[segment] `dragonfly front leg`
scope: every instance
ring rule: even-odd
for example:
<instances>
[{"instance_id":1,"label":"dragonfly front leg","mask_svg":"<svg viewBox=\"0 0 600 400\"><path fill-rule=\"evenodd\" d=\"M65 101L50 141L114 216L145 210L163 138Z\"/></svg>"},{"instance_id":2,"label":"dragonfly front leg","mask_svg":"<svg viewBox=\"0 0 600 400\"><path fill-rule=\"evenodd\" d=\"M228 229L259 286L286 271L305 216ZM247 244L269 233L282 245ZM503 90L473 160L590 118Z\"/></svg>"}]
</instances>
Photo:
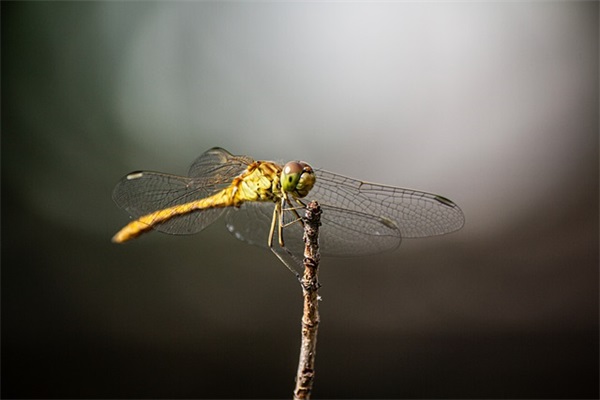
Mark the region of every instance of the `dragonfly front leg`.
<instances>
[{"instance_id":1,"label":"dragonfly front leg","mask_svg":"<svg viewBox=\"0 0 600 400\"><path fill-rule=\"evenodd\" d=\"M304 221L303 217L299 214L297 210L300 209L306 210L306 205L301 201L297 199L293 199L300 205L298 206L293 206L291 201L287 198L286 200L290 207L288 208L283 208L284 211L290 211L294 213L296 217L296 218L289 222L283 224L283 228L293 224L294 223L299 222L302 226L304 229Z\"/></svg>"},{"instance_id":2,"label":"dragonfly front leg","mask_svg":"<svg viewBox=\"0 0 600 400\"><path fill-rule=\"evenodd\" d=\"M270 231L268 239L268 246L271 251L296 277L301 282L301 276L299 272L295 269L277 252L273 246L273 239L275 231L275 227L277 224L278 234L278 241L280 246L296 263L301 264L297 259L285 246L283 241L282 230L283 215L281 203L277 202L275 206L273 215L271 225Z\"/></svg>"}]
</instances>

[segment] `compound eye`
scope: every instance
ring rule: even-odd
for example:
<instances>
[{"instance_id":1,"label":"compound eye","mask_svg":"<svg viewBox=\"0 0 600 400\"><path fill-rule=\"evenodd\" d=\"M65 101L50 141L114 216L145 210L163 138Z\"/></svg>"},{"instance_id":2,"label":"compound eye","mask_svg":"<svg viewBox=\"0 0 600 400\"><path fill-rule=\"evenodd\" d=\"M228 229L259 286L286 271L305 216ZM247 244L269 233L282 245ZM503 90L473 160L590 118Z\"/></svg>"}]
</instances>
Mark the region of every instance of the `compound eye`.
<instances>
[{"instance_id":1,"label":"compound eye","mask_svg":"<svg viewBox=\"0 0 600 400\"><path fill-rule=\"evenodd\" d=\"M293 194L294 197L301 198L305 197L313 187L316 179L314 171L310 165L302 161L292 161L285 164L280 177L281 187L282 191Z\"/></svg>"},{"instance_id":2,"label":"compound eye","mask_svg":"<svg viewBox=\"0 0 600 400\"><path fill-rule=\"evenodd\" d=\"M304 170L304 166L300 163L296 161L286 163L284 167L281 174L281 182L282 190L286 192L291 192L295 191L297 185Z\"/></svg>"}]
</instances>

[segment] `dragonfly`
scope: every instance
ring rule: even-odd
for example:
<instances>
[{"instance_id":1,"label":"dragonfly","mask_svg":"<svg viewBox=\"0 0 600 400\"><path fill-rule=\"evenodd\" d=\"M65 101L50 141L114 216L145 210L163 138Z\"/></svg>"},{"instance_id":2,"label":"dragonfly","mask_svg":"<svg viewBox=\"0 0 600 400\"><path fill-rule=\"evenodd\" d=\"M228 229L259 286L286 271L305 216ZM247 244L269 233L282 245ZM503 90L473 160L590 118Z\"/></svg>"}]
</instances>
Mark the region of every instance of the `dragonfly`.
<instances>
[{"instance_id":1,"label":"dragonfly","mask_svg":"<svg viewBox=\"0 0 600 400\"><path fill-rule=\"evenodd\" d=\"M305 161L291 161L284 165L271 161L256 161L248 156L232 154L221 148L215 147L202 154L193 162L186 177L150 171L135 171L122 178L113 190L113 200L134 219L112 237L114 243L123 243L152 230L173 234L193 234L201 231L223 216L228 230L237 238L248 243L269 248L293 273L298 274L283 256L289 254L297 263L303 253L303 221L299 212L306 207L307 199L318 201L322 211L319 239L321 255L346 256L370 255L394 249L400 245L402 239L434 236L456 231L464 225L464 214L454 202L443 196L416 190L366 182L320 169L314 169Z\"/></svg>"}]
</instances>

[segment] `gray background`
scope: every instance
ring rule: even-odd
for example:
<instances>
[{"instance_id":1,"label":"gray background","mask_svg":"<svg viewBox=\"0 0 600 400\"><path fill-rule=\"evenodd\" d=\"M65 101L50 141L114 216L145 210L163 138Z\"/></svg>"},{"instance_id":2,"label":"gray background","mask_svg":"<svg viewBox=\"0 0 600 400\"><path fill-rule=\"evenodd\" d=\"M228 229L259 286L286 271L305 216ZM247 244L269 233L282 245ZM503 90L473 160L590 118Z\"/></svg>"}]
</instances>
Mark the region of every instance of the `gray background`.
<instances>
[{"instance_id":1,"label":"gray background","mask_svg":"<svg viewBox=\"0 0 600 400\"><path fill-rule=\"evenodd\" d=\"M290 397L299 351L301 292L296 281L269 251L238 242L218 223L198 235L177 237L152 232L127 245L112 245L109 238L129 219L111 200L111 190L121 176L138 168L185 174L190 163L207 148L218 146L259 159L303 159L315 166L362 179L441 193L459 204L468 218L465 228L449 236L405 241L398 251L367 258L325 258L321 265L322 296L315 397L597 397L598 389L598 2L418 3L196 3L192 2L2 3L2 396L12 397Z\"/></svg>"}]
</instances>

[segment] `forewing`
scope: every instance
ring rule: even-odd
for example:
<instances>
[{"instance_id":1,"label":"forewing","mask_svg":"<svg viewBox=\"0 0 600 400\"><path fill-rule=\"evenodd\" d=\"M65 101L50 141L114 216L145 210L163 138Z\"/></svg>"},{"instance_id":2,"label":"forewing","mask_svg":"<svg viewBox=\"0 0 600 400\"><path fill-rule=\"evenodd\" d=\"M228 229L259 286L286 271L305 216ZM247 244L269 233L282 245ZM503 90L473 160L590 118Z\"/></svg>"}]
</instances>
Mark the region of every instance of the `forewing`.
<instances>
[{"instance_id":1,"label":"forewing","mask_svg":"<svg viewBox=\"0 0 600 400\"><path fill-rule=\"evenodd\" d=\"M458 206L451 201L439 195L413 190L364 182L322 170L317 170L315 186L306 198L319 201L324 209L324 218L330 218L346 229L350 229L352 224L352 218L343 218L344 210L362 215L362 219L372 218L379 221L385 226L396 226L402 238L411 238L431 236L447 233L460 229L464 223L464 215ZM339 221L327 216L325 210L328 206L338 210Z\"/></svg>"}]
</instances>

